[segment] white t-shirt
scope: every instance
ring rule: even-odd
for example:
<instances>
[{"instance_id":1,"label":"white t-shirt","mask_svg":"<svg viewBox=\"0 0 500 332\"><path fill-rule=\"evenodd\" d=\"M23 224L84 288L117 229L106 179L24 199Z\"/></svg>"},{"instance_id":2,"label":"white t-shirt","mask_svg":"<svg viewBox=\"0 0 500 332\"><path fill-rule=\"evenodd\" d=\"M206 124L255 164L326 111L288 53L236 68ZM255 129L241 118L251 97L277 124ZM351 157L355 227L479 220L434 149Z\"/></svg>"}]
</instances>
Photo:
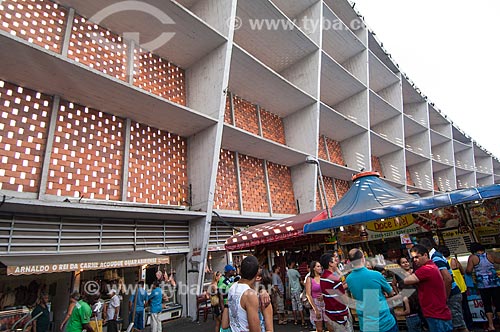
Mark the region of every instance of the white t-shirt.
<instances>
[{"instance_id":1,"label":"white t-shirt","mask_svg":"<svg viewBox=\"0 0 500 332\"><path fill-rule=\"evenodd\" d=\"M118 318L116 317L115 316L115 309L120 307L120 300L119 296L115 294L110 300L107 309L107 320L113 320Z\"/></svg>"},{"instance_id":2,"label":"white t-shirt","mask_svg":"<svg viewBox=\"0 0 500 332\"><path fill-rule=\"evenodd\" d=\"M240 332L249 331L249 324L246 310L242 308L241 303L241 298L244 293L251 288L246 284L241 284L237 282L230 287L228 295L229 315L231 330L234 332Z\"/></svg>"}]
</instances>

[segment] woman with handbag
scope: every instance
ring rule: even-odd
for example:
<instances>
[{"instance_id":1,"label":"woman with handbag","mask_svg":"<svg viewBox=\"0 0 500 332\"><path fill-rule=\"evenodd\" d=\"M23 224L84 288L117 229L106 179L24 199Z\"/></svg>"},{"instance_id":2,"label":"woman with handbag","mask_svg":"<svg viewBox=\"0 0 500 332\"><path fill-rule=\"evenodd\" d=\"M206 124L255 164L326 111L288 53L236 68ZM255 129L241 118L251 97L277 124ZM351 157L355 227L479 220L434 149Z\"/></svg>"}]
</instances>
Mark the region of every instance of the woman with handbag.
<instances>
[{"instance_id":1,"label":"woman with handbag","mask_svg":"<svg viewBox=\"0 0 500 332\"><path fill-rule=\"evenodd\" d=\"M322 271L321 264L317 261L313 261L310 265L310 274L306 279L305 290L307 298L311 306L310 314L310 318L311 322L315 322L316 330L318 332L323 332L323 323L325 311L325 307L323 299L322 291L320 285L320 278Z\"/></svg>"},{"instance_id":2,"label":"woman with handbag","mask_svg":"<svg viewBox=\"0 0 500 332\"><path fill-rule=\"evenodd\" d=\"M213 276L212 281L207 290L207 292L210 296L211 308L215 317L215 332L219 332L219 331L221 324L222 312L221 314L219 299L218 284L219 280L221 277L221 272L217 271L216 271Z\"/></svg>"}]
</instances>

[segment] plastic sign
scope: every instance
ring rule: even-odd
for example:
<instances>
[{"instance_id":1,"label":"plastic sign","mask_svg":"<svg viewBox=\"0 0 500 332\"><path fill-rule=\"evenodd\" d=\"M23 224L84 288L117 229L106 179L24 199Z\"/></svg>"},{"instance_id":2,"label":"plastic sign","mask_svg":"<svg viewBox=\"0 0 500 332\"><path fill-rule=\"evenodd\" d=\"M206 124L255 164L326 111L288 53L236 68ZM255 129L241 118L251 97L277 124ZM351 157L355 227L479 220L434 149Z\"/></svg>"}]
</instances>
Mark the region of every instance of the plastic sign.
<instances>
[{"instance_id":1,"label":"plastic sign","mask_svg":"<svg viewBox=\"0 0 500 332\"><path fill-rule=\"evenodd\" d=\"M370 222L366 223L366 228L371 231L378 232L388 232L397 230L405 228L413 224L414 223L414 219L412 215L404 215L406 216L401 216L393 218L388 218L383 220L375 221Z\"/></svg>"}]
</instances>

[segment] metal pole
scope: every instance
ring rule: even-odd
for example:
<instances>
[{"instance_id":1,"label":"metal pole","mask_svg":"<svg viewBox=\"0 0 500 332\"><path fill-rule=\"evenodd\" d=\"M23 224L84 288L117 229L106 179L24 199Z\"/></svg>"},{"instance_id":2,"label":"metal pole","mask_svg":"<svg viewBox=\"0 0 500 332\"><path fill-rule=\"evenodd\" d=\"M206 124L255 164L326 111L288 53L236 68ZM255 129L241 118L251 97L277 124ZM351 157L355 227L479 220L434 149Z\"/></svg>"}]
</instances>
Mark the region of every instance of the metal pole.
<instances>
[{"instance_id":1,"label":"metal pole","mask_svg":"<svg viewBox=\"0 0 500 332\"><path fill-rule=\"evenodd\" d=\"M329 204L327 198L324 182L319 161L316 160L317 168L318 166L318 171L320 179L321 186L323 194L324 200L326 207L327 217L330 218L331 218L331 212L329 208Z\"/></svg>"}]
</instances>

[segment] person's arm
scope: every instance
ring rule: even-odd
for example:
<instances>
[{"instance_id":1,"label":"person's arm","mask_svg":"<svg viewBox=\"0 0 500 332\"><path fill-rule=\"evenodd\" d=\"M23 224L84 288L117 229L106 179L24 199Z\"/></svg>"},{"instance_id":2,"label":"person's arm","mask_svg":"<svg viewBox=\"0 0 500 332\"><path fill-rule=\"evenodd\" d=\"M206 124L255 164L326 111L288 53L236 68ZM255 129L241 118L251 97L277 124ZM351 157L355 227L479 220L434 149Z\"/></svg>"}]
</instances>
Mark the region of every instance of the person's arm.
<instances>
[{"instance_id":1,"label":"person's arm","mask_svg":"<svg viewBox=\"0 0 500 332\"><path fill-rule=\"evenodd\" d=\"M416 284L420 282L419 278L417 277L415 273L414 273L402 280L402 284L405 285L411 285Z\"/></svg>"},{"instance_id":2,"label":"person's arm","mask_svg":"<svg viewBox=\"0 0 500 332\"><path fill-rule=\"evenodd\" d=\"M451 292L451 288L452 280L451 273L450 275L449 271L445 268L439 270L443 279L445 286L446 294L446 298L448 298Z\"/></svg>"},{"instance_id":3,"label":"person's arm","mask_svg":"<svg viewBox=\"0 0 500 332\"><path fill-rule=\"evenodd\" d=\"M312 284L311 277L307 277L306 280L305 284L305 288L306 296L311 306L315 313L317 318L321 315L321 313L314 302L312 296Z\"/></svg>"},{"instance_id":4,"label":"person's arm","mask_svg":"<svg viewBox=\"0 0 500 332\"><path fill-rule=\"evenodd\" d=\"M82 324L83 330L86 330L88 332L94 332L94 331L90 325L89 323L85 323L87 324Z\"/></svg>"},{"instance_id":5,"label":"person's arm","mask_svg":"<svg viewBox=\"0 0 500 332\"><path fill-rule=\"evenodd\" d=\"M468 261L466 268L466 272L467 274L471 274L475 265L477 265L478 262L476 262L477 256L472 254L472 255L469 256Z\"/></svg>"},{"instance_id":6,"label":"person's arm","mask_svg":"<svg viewBox=\"0 0 500 332\"><path fill-rule=\"evenodd\" d=\"M112 303L112 307L114 308L114 319L115 321L118 320L118 316L120 307L120 301L117 294L110 300L114 303Z\"/></svg>"},{"instance_id":7,"label":"person's arm","mask_svg":"<svg viewBox=\"0 0 500 332\"><path fill-rule=\"evenodd\" d=\"M500 256L487 253L487 257L489 261L495 264L500 264Z\"/></svg>"},{"instance_id":8,"label":"person's arm","mask_svg":"<svg viewBox=\"0 0 500 332\"><path fill-rule=\"evenodd\" d=\"M407 297L403 297L404 309L405 310L398 308L394 309L395 314L399 316L406 316L410 314L410 308L409 301Z\"/></svg>"},{"instance_id":9,"label":"person's arm","mask_svg":"<svg viewBox=\"0 0 500 332\"><path fill-rule=\"evenodd\" d=\"M273 309L272 305L268 305L263 311L263 315L264 319L265 327L266 332L274 332L273 317Z\"/></svg>"},{"instance_id":10,"label":"person's arm","mask_svg":"<svg viewBox=\"0 0 500 332\"><path fill-rule=\"evenodd\" d=\"M251 290L247 290L243 295L241 299L241 307L245 310L247 314L247 318L249 326L249 332L261 332L260 320L258 315L259 307L259 302L258 297L255 291Z\"/></svg>"},{"instance_id":11,"label":"person's arm","mask_svg":"<svg viewBox=\"0 0 500 332\"><path fill-rule=\"evenodd\" d=\"M458 268L461 274L464 275L465 273L464 269L462 265L456 258L452 258L451 263L456 267L451 269L456 269Z\"/></svg>"},{"instance_id":12,"label":"person's arm","mask_svg":"<svg viewBox=\"0 0 500 332\"><path fill-rule=\"evenodd\" d=\"M266 289L262 289L259 291L260 301L264 306L265 307L269 306L271 303L271 299L269 294Z\"/></svg>"},{"instance_id":13,"label":"person's arm","mask_svg":"<svg viewBox=\"0 0 500 332\"><path fill-rule=\"evenodd\" d=\"M41 309L40 311L38 304L32 312L31 315L32 317L36 317L36 315L40 313ZM37 330L37 319L34 319L32 322L32 332L36 332Z\"/></svg>"},{"instance_id":14,"label":"person's arm","mask_svg":"<svg viewBox=\"0 0 500 332\"><path fill-rule=\"evenodd\" d=\"M223 307L222 310L221 327L222 329L226 329L230 327L229 316L229 309Z\"/></svg>"},{"instance_id":15,"label":"person's arm","mask_svg":"<svg viewBox=\"0 0 500 332\"><path fill-rule=\"evenodd\" d=\"M71 301L68 307L67 313L65 317L61 323L60 328L61 332L63 329L65 324L66 324L70 317L75 306L75 303Z\"/></svg>"}]
</instances>

